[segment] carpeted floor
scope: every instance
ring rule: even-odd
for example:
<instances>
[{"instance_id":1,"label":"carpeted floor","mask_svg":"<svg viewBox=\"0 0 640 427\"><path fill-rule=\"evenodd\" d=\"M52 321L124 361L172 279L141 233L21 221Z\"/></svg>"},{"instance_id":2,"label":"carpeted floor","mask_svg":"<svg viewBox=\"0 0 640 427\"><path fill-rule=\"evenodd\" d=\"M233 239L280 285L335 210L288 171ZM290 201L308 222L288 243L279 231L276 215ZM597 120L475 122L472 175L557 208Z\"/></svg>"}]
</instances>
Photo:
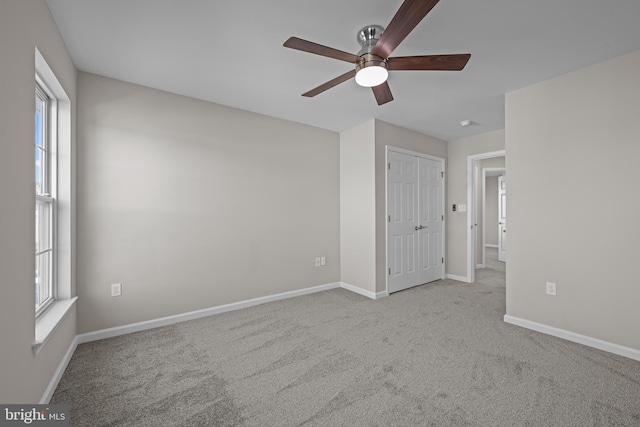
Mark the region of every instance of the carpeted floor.
<instances>
[{"instance_id":1,"label":"carpeted floor","mask_svg":"<svg viewBox=\"0 0 640 427\"><path fill-rule=\"evenodd\" d=\"M490 269L477 270L477 283L472 285L446 280L406 290L375 301L341 289L337 289L78 346L51 402L70 404L72 426L546 426L640 426L640 362L635 361L504 323L505 303L504 273Z\"/></svg>"},{"instance_id":2,"label":"carpeted floor","mask_svg":"<svg viewBox=\"0 0 640 427\"><path fill-rule=\"evenodd\" d=\"M498 261L498 248L485 247L485 268L499 271L504 273L506 269L506 263L504 262Z\"/></svg>"}]
</instances>

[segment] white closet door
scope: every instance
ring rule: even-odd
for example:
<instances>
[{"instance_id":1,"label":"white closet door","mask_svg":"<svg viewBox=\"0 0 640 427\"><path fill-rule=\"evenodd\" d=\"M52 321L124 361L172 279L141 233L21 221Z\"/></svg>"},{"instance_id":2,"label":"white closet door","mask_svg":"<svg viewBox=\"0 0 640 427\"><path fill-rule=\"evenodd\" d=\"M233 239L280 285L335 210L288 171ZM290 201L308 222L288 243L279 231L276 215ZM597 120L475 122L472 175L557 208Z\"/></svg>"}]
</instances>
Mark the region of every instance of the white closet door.
<instances>
[{"instance_id":1,"label":"white closet door","mask_svg":"<svg viewBox=\"0 0 640 427\"><path fill-rule=\"evenodd\" d=\"M443 242L444 220L442 162L410 155L389 151L388 156L387 187L388 213L388 261L389 269L388 292L394 292L443 278Z\"/></svg>"},{"instance_id":2,"label":"white closet door","mask_svg":"<svg viewBox=\"0 0 640 427\"><path fill-rule=\"evenodd\" d=\"M418 158L394 152L388 152L388 159L389 164L388 175L388 248L390 274L389 281L389 292L395 292L415 285L419 280L418 257L418 237L417 229L419 225L418 178Z\"/></svg>"},{"instance_id":3,"label":"white closet door","mask_svg":"<svg viewBox=\"0 0 640 427\"><path fill-rule=\"evenodd\" d=\"M420 262L419 266L420 272L420 285L443 278L443 250L442 246L443 230L443 219L442 168L441 162L429 159L419 158L420 206L420 222L418 231L420 244Z\"/></svg>"}]
</instances>

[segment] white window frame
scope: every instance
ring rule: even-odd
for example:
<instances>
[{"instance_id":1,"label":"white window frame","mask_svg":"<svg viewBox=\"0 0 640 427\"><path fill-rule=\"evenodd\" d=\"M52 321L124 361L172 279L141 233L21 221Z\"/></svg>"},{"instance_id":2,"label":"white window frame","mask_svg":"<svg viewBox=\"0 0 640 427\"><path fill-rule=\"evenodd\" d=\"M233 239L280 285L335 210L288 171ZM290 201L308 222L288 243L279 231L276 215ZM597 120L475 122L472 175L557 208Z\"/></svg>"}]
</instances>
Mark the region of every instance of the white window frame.
<instances>
[{"instance_id":1,"label":"white window frame","mask_svg":"<svg viewBox=\"0 0 640 427\"><path fill-rule=\"evenodd\" d=\"M45 108L43 116L42 130L43 142L41 159L44 163L41 180L43 185L39 193L36 189L36 205L43 203L49 205L49 216L47 220L36 217L36 222L40 221L40 231L44 225L49 235L49 246L41 251L36 250L36 264L38 257L50 253L49 266L46 277L38 277L39 280L46 279L47 297L40 302L36 300L35 314L37 318L43 314L57 298L57 232L57 205L56 201L57 191L57 160L56 156L57 140L57 100L40 76L36 74L35 92L37 97L44 102ZM37 297L44 288L40 284L35 283ZM37 140L35 149L38 149Z\"/></svg>"},{"instance_id":2,"label":"white window frame","mask_svg":"<svg viewBox=\"0 0 640 427\"><path fill-rule=\"evenodd\" d=\"M55 140L51 147L56 160L51 166L51 175L55 191L51 196L54 200L56 216L53 218L55 246L55 256L52 267L52 277L55 284L53 296L47 307L35 316L34 340L32 344L33 352L36 356L75 305L77 298L74 294L74 276L75 251L74 236L75 232L74 169L73 125L71 99L41 53L36 46L35 51L35 80L48 89L50 98L55 100L55 108L50 109L54 114L49 116L51 137Z\"/></svg>"}]
</instances>

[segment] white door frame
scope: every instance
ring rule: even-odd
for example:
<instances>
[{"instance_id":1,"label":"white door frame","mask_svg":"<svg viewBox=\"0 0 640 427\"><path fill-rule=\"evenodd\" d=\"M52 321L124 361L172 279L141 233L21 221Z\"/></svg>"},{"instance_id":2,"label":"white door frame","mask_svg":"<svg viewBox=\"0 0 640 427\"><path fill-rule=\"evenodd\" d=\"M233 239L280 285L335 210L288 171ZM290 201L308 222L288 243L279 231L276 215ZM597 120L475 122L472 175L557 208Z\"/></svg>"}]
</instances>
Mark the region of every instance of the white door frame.
<instances>
[{"instance_id":1,"label":"white door frame","mask_svg":"<svg viewBox=\"0 0 640 427\"><path fill-rule=\"evenodd\" d=\"M493 167L491 168L482 168L482 246L481 244L482 252L482 262L477 264L481 267L478 268L485 268L486 264L486 221L487 223L486 214L486 179L489 173L490 174L500 173L501 176L505 174L505 167Z\"/></svg>"},{"instance_id":2,"label":"white door frame","mask_svg":"<svg viewBox=\"0 0 640 427\"><path fill-rule=\"evenodd\" d=\"M387 145L385 146L385 271L389 272L389 254L388 250L389 240L388 222L386 219L389 215L388 208L388 174L389 170L387 165L389 161L388 156L389 151L400 153L432 160L437 161L441 163L444 176L442 180L441 197L441 202L444 210L446 211L446 207L445 203L446 197L445 193L446 185L446 164L445 159L439 157ZM442 279L445 279L446 275L446 215L443 221L442 240L441 238L442 251L445 260L442 267ZM386 294L389 295L389 274L387 273L385 277Z\"/></svg>"},{"instance_id":3,"label":"white door frame","mask_svg":"<svg viewBox=\"0 0 640 427\"><path fill-rule=\"evenodd\" d=\"M469 283L475 283L476 251L476 234L474 225L476 216L476 205L475 201L476 191L476 183L474 169L474 161L498 157L506 156L506 150L495 151L483 153L467 156L467 206L469 207L467 210L467 275L464 280Z\"/></svg>"},{"instance_id":4,"label":"white door frame","mask_svg":"<svg viewBox=\"0 0 640 427\"><path fill-rule=\"evenodd\" d=\"M505 262L507 261L507 247L506 240L508 240L508 236L506 234L506 225L507 220L506 215L506 180L504 175L498 177L498 201L499 205L498 208L499 214L498 237L498 261ZM505 199L503 202L503 196Z\"/></svg>"}]
</instances>

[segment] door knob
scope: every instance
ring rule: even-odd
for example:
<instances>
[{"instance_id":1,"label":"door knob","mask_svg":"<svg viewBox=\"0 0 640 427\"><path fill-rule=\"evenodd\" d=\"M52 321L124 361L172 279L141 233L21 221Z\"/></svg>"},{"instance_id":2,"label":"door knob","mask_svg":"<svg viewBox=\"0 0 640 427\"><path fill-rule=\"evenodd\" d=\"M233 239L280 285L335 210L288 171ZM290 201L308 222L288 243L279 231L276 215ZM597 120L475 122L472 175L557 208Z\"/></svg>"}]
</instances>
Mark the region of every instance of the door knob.
<instances>
[{"instance_id":1,"label":"door knob","mask_svg":"<svg viewBox=\"0 0 640 427\"><path fill-rule=\"evenodd\" d=\"M421 225L419 226L415 226L415 230L418 231L416 230L421 230L425 228L428 228L428 226L425 226Z\"/></svg>"}]
</instances>

